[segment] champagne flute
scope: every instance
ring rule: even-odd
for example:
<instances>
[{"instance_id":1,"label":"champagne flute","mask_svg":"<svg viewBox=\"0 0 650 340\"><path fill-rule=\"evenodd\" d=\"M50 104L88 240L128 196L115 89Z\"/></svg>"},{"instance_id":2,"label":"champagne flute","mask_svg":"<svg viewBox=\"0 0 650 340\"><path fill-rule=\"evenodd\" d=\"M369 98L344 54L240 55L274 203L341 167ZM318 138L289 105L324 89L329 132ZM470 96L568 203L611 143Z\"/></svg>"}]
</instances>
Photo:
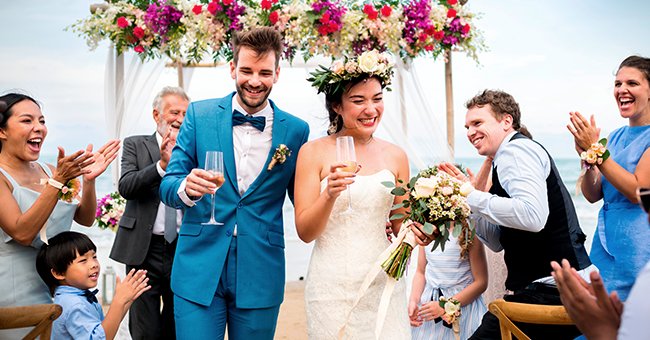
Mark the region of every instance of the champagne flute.
<instances>
[{"instance_id":1,"label":"champagne flute","mask_svg":"<svg viewBox=\"0 0 650 340\"><path fill-rule=\"evenodd\" d=\"M215 201L216 191L222 186L225 181L224 174L223 157L223 153L220 151L207 151L206 156L204 169L209 172L211 176L208 180L216 184L217 188L213 194L211 194L211 216L209 221L201 224L205 225L223 225L223 223L216 221L214 216L215 206Z\"/></svg>"},{"instance_id":2,"label":"champagne flute","mask_svg":"<svg viewBox=\"0 0 650 340\"><path fill-rule=\"evenodd\" d=\"M348 172L355 173L357 169L356 154L355 155L354 141L351 136L343 136L337 137L336 144L336 150L337 162L346 164L346 166L338 169ZM352 212L351 195L350 188L351 187L347 186L348 200L348 208L344 212L348 213Z\"/></svg>"}]
</instances>

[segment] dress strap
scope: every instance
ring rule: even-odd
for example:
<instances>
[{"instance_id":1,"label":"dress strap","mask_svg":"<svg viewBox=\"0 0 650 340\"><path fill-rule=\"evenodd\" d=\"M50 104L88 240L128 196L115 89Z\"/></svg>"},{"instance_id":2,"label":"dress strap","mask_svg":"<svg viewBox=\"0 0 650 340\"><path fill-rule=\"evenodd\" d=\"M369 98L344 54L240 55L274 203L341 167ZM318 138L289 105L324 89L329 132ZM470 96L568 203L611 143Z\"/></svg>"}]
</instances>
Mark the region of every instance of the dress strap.
<instances>
[{"instance_id":1,"label":"dress strap","mask_svg":"<svg viewBox=\"0 0 650 340\"><path fill-rule=\"evenodd\" d=\"M0 172L9 180L12 185L14 189L21 186L13 179L13 178L8 172L1 167L0 168Z\"/></svg>"}]
</instances>

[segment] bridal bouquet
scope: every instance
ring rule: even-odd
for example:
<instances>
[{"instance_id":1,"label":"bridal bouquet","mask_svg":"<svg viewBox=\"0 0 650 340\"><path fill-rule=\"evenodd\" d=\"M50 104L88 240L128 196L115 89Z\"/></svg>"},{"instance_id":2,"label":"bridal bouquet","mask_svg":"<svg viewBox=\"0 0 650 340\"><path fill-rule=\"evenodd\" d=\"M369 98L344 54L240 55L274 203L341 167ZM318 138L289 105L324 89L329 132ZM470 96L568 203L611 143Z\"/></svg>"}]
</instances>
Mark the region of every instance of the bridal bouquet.
<instances>
[{"instance_id":1,"label":"bridal bouquet","mask_svg":"<svg viewBox=\"0 0 650 340\"><path fill-rule=\"evenodd\" d=\"M444 252L445 243L449 240L450 230L454 222L453 235L461 240L461 256L467 256L467 248L473 239L474 231L467 220L470 214L470 208L466 201L466 197L472 189L470 182L464 183L442 171L438 171L437 167L432 167L422 171L414 177L404 186L396 186L391 182L383 182L385 186L393 188L391 194L398 196L407 195L407 198L400 203L393 206L392 209L407 208L407 213L391 215L391 220L406 218L404 225L408 225L412 221L420 223L423 227L421 231L435 237L433 250L440 246ZM414 244L410 242L410 238L407 233L402 242L382 265L387 274L394 278L398 279L402 276ZM409 229L408 233L413 234Z\"/></svg>"},{"instance_id":2,"label":"bridal bouquet","mask_svg":"<svg viewBox=\"0 0 650 340\"><path fill-rule=\"evenodd\" d=\"M97 207L95 220L100 229L109 229L116 232L119 221L123 214L125 209L126 201L118 192L113 192L97 200Z\"/></svg>"}]
</instances>

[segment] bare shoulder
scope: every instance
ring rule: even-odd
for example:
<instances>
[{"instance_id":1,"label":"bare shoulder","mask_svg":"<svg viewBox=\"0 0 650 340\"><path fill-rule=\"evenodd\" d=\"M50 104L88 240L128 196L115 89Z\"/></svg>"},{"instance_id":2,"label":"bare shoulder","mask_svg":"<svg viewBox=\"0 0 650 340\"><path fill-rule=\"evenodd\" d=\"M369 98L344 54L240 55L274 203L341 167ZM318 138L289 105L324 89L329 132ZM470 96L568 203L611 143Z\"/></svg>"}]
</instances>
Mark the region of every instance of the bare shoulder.
<instances>
[{"instance_id":1,"label":"bare shoulder","mask_svg":"<svg viewBox=\"0 0 650 340\"><path fill-rule=\"evenodd\" d=\"M299 153L301 154L301 157L319 158L318 153L322 152L328 149L331 145L331 137L325 136L308 142L303 145L300 149Z\"/></svg>"},{"instance_id":2,"label":"bare shoulder","mask_svg":"<svg viewBox=\"0 0 650 340\"><path fill-rule=\"evenodd\" d=\"M393 161L408 161L407 155L405 151L401 147L397 145L381 139L376 138L378 145L382 150L383 153Z\"/></svg>"}]
</instances>

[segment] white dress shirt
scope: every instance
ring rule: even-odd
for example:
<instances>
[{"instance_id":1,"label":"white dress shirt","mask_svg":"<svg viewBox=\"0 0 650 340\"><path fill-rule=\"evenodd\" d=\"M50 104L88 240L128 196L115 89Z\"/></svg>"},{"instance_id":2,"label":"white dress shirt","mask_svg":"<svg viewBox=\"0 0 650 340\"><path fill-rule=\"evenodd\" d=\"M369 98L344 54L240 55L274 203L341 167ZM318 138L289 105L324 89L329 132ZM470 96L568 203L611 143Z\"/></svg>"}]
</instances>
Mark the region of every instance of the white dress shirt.
<instances>
[{"instance_id":1,"label":"white dress shirt","mask_svg":"<svg viewBox=\"0 0 650 340\"><path fill-rule=\"evenodd\" d=\"M650 290L650 262L648 262L642 271L638 275L626 302L621 319L621 323L618 332L618 339L640 339L647 338L650 333L650 324L648 316L650 315L650 296L648 293Z\"/></svg>"},{"instance_id":2,"label":"white dress shirt","mask_svg":"<svg viewBox=\"0 0 650 340\"><path fill-rule=\"evenodd\" d=\"M232 130L233 138L234 155L237 179L237 184L240 196L243 195L250 186L263 170L265 164L272 144L272 133L274 116L272 107L267 99L266 106L259 111L248 115L257 117L260 116L265 117L265 127L263 131L259 131L249 123L233 126ZM177 192L181 200L190 207L195 205L198 200L193 200L185 193L186 179L184 179L181 184ZM232 108L243 114L248 114L237 102L237 94L232 99ZM237 226L235 225L233 232L233 236L237 236ZM218 205L214 209L218 209Z\"/></svg>"},{"instance_id":3,"label":"white dress shirt","mask_svg":"<svg viewBox=\"0 0 650 340\"><path fill-rule=\"evenodd\" d=\"M468 196L467 201L471 208L477 235L484 244L492 250L496 252L503 250L500 240L500 225L531 232L539 232L545 227L549 214L546 180L551 170L551 164L549 156L541 146L533 141L525 138L510 140L518 131L513 131L505 137L494 156L493 165L496 169L499 182L504 190L509 194L510 198L497 196L490 193L477 190L472 191ZM597 268L592 265L578 272L582 277L589 281L589 273ZM549 276L535 281L554 285L555 281Z\"/></svg>"},{"instance_id":4,"label":"white dress shirt","mask_svg":"<svg viewBox=\"0 0 650 340\"><path fill-rule=\"evenodd\" d=\"M152 233L156 235L164 235L165 225L165 206L161 200L156 214L156 218L154 222ZM165 175L166 171L161 168L160 163L160 159L156 164L156 168L161 178ZM177 232L182 220L182 216L181 212L177 209ZM156 139L159 149L162 144L162 137L159 133L155 133Z\"/></svg>"}]
</instances>

